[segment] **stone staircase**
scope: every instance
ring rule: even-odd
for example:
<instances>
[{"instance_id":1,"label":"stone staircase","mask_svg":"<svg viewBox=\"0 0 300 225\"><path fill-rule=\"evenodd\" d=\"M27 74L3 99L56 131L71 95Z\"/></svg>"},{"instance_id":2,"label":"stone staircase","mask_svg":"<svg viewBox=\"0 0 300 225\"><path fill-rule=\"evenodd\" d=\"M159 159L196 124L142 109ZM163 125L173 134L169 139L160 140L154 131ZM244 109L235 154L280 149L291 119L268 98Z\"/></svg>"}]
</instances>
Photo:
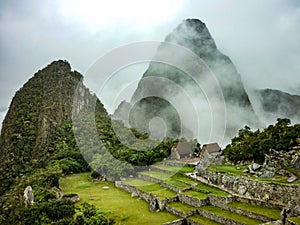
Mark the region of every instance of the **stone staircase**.
<instances>
[{"instance_id":1,"label":"stone staircase","mask_svg":"<svg viewBox=\"0 0 300 225\"><path fill-rule=\"evenodd\" d=\"M257 204L251 203L239 196L235 196L225 191L194 179L186 174L193 172L193 167L184 167L172 161L168 164L165 160L163 164L151 166L149 170L140 172L136 178L132 178L122 181L117 181L116 186L126 191L131 193L133 197L139 197L148 202L151 210L166 210L173 214L178 215L181 219L164 224L167 225L209 225L224 224L228 225L261 224L272 221L280 220L280 213L281 209L276 206Z\"/></svg>"}]
</instances>

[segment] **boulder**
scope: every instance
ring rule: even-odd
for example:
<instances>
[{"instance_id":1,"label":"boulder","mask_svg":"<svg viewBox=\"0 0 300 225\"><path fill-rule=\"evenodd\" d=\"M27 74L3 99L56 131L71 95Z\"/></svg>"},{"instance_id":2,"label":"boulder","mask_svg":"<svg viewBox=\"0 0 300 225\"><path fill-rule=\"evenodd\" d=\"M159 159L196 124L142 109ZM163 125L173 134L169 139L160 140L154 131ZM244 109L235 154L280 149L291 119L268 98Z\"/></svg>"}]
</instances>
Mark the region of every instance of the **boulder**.
<instances>
[{"instance_id":1,"label":"boulder","mask_svg":"<svg viewBox=\"0 0 300 225\"><path fill-rule=\"evenodd\" d=\"M134 190L131 194L131 196L132 198L137 197L139 196L137 192L135 191Z\"/></svg>"},{"instance_id":2,"label":"boulder","mask_svg":"<svg viewBox=\"0 0 300 225\"><path fill-rule=\"evenodd\" d=\"M276 172L276 168L272 167L266 166L267 167L263 169L262 172L261 177L264 178L270 178L274 177L274 176Z\"/></svg>"},{"instance_id":3,"label":"boulder","mask_svg":"<svg viewBox=\"0 0 300 225\"><path fill-rule=\"evenodd\" d=\"M238 191L238 192L240 195L244 195L247 191L247 187L243 186L239 186Z\"/></svg>"},{"instance_id":4,"label":"boulder","mask_svg":"<svg viewBox=\"0 0 300 225\"><path fill-rule=\"evenodd\" d=\"M253 163L251 166L254 171L255 171L261 168L261 165L257 164L258 163Z\"/></svg>"},{"instance_id":5,"label":"boulder","mask_svg":"<svg viewBox=\"0 0 300 225\"><path fill-rule=\"evenodd\" d=\"M293 159L291 163L292 167L296 170L300 171L300 155L296 155Z\"/></svg>"},{"instance_id":6,"label":"boulder","mask_svg":"<svg viewBox=\"0 0 300 225\"><path fill-rule=\"evenodd\" d=\"M297 178L293 173L287 180L287 182L291 183L297 180Z\"/></svg>"}]
</instances>

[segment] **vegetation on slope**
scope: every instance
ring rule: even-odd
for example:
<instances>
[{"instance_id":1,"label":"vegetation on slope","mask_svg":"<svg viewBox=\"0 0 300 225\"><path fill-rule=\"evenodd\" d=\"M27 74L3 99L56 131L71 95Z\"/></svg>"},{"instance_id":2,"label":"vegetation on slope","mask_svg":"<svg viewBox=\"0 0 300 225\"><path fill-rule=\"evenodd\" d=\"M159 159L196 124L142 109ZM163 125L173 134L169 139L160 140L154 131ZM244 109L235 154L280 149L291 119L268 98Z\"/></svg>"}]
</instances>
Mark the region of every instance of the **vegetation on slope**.
<instances>
[{"instance_id":1,"label":"vegetation on slope","mask_svg":"<svg viewBox=\"0 0 300 225\"><path fill-rule=\"evenodd\" d=\"M263 162L266 153L268 153L269 149L274 149L280 151L286 151L300 144L299 143L300 123L292 126L290 125L291 121L288 119L277 119L277 123L275 125L271 125L261 131L259 130L253 131L247 126L239 131L238 135L232 139L231 144L228 145L225 150L225 153L228 159L235 162L245 160L253 160L257 162Z\"/></svg>"}]
</instances>

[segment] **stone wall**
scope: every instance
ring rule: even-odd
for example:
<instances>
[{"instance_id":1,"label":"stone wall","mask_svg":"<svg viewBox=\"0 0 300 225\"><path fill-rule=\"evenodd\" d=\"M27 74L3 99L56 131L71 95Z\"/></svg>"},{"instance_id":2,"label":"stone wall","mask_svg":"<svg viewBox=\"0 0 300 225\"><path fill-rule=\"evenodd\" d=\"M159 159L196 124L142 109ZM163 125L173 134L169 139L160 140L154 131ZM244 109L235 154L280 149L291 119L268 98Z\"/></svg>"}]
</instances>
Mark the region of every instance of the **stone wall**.
<instances>
[{"instance_id":1,"label":"stone wall","mask_svg":"<svg viewBox=\"0 0 300 225\"><path fill-rule=\"evenodd\" d=\"M185 225L186 224L185 219L180 219L170 222L168 222L161 225Z\"/></svg>"},{"instance_id":2,"label":"stone wall","mask_svg":"<svg viewBox=\"0 0 300 225\"><path fill-rule=\"evenodd\" d=\"M230 219L221 217L217 215L212 214L204 211L198 210L198 214L199 214L205 217L218 222L222 224L231 225L245 225L243 224L238 222Z\"/></svg>"},{"instance_id":3,"label":"stone wall","mask_svg":"<svg viewBox=\"0 0 300 225\"><path fill-rule=\"evenodd\" d=\"M181 217L185 218L189 216L191 216L197 213L197 210L196 209L191 211L187 213L186 213L182 211L171 207L172 206L166 205L165 208L167 211L175 215L177 215Z\"/></svg>"},{"instance_id":4,"label":"stone wall","mask_svg":"<svg viewBox=\"0 0 300 225\"><path fill-rule=\"evenodd\" d=\"M157 183L161 183L162 181L159 179L152 177L139 173L138 174L138 178L139 178L146 181Z\"/></svg>"},{"instance_id":5,"label":"stone wall","mask_svg":"<svg viewBox=\"0 0 300 225\"><path fill-rule=\"evenodd\" d=\"M116 188L120 188L130 193L135 193L135 195L143 199L149 203L153 202L153 201L157 202L158 209L160 210L164 210L167 203L170 203L178 201L178 196L172 197L174 198L163 199L163 200L158 198L157 196L152 194L153 193L148 193L144 192L133 186L126 184L120 181L116 181L115 184Z\"/></svg>"},{"instance_id":6,"label":"stone wall","mask_svg":"<svg viewBox=\"0 0 300 225\"><path fill-rule=\"evenodd\" d=\"M280 206L282 206L292 200L299 204L300 204L300 190L299 185L292 184L286 185L275 184L267 183L256 180L251 179L246 176L240 176L232 175L206 170L199 170L199 175L206 178L209 178L210 182L216 185L220 185L223 184L225 189L231 190L236 193L250 198L251 197L261 199L263 199L266 194L270 195L270 200L275 200L284 204ZM262 204L264 202L256 202Z\"/></svg>"},{"instance_id":7,"label":"stone wall","mask_svg":"<svg viewBox=\"0 0 300 225\"><path fill-rule=\"evenodd\" d=\"M193 197L182 194L184 193L179 193L178 195L179 201L190 205L195 207L199 207L209 204L209 200L208 198L204 199L193 198Z\"/></svg>"}]
</instances>

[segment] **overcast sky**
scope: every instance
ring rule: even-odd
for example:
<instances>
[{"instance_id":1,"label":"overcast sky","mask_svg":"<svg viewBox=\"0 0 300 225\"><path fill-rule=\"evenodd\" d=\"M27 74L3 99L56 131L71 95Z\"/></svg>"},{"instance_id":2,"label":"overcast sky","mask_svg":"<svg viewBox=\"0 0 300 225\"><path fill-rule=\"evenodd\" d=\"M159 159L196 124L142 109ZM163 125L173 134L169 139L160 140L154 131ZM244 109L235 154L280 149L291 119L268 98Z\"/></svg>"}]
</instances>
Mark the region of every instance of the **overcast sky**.
<instances>
[{"instance_id":1,"label":"overcast sky","mask_svg":"<svg viewBox=\"0 0 300 225\"><path fill-rule=\"evenodd\" d=\"M132 42L155 40L160 41L178 25L184 18L197 18L205 22L218 47L222 52L230 57L240 73L247 89L269 87L300 95L300 1L296 0L204 0L153 0L149 1L133 0L112 0L108 1L86 0L82 1L74 0L1 0L0 5L0 108L1 114L1 122L14 94L37 70L42 68L54 60L61 59L67 59L71 64L73 68L84 74L93 63L101 56L112 49Z\"/></svg>"}]
</instances>

